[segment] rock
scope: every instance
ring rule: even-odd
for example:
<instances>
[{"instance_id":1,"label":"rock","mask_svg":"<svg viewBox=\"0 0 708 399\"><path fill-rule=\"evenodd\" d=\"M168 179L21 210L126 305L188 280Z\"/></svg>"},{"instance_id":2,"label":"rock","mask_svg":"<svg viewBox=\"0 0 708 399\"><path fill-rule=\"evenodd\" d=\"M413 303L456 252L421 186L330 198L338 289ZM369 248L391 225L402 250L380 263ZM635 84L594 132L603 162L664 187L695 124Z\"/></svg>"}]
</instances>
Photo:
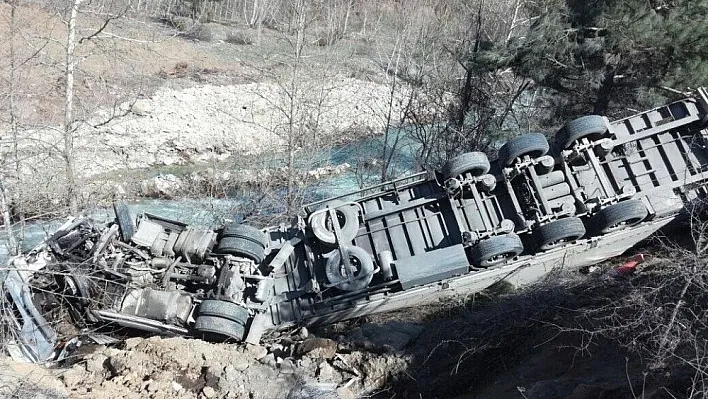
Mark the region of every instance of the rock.
<instances>
[{"instance_id":1,"label":"rock","mask_svg":"<svg viewBox=\"0 0 708 399\"><path fill-rule=\"evenodd\" d=\"M202 395L207 398L212 398L216 396L216 392L212 387L206 386L202 389Z\"/></svg>"},{"instance_id":2,"label":"rock","mask_svg":"<svg viewBox=\"0 0 708 399\"><path fill-rule=\"evenodd\" d=\"M181 384L180 384L176 381L172 381L171 384L173 390L177 392L181 391L183 388Z\"/></svg>"},{"instance_id":3,"label":"rock","mask_svg":"<svg viewBox=\"0 0 708 399\"><path fill-rule=\"evenodd\" d=\"M125 348L126 350L130 350L134 348L145 340L144 338L136 337L132 337L134 338L129 338L125 340Z\"/></svg>"},{"instance_id":4,"label":"rock","mask_svg":"<svg viewBox=\"0 0 708 399\"><path fill-rule=\"evenodd\" d=\"M305 327L301 327L296 337L299 339L304 340L308 338L309 336L309 332L307 328Z\"/></svg>"},{"instance_id":5,"label":"rock","mask_svg":"<svg viewBox=\"0 0 708 399\"><path fill-rule=\"evenodd\" d=\"M280 364L280 371L281 373L290 374L294 373L296 367L292 360L289 357L288 359L284 359Z\"/></svg>"},{"instance_id":6,"label":"rock","mask_svg":"<svg viewBox=\"0 0 708 399\"><path fill-rule=\"evenodd\" d=\"M274 366L276 365L276 362L275 355L271 353L268 354L259 360L259 362L261 362L263 364Z\"/></svg>"},{"instance_id":7,"label":"rock","mask_svg":"<svg viewBox=\"0 0 708 399\"><path fill-rule=\"evenodd\" d=\"M230 366L232 366L234 370L241 372L247 369L250 365L249 359L242 357L238 357L234 359L233 359Z\"/></svg>"},{"instance_id":8,"label":"rock","mask_svg":"<svg viewBox=\"0 0 708 399\"><path fill-rule=\"evenodd\" d=\"M161 385L159 382L152 380L148 380L147 384L146 385L146 390L149 392L153 392L151 393L157 392L161 390Z\"/></svg>"},{"instance_id":9,"label":"rock","mask_svg":"<svg viewBox=\"0 0 708 399\"><path fill-rule=\"evenodd\" d=\"M63 380L66 387L70 388L81 384L86 378L86 372L78 368L72 368L65 371L61 376L62 380Z\"/></svg>"},{"instance_id":10,"label":"rock","mask_svg":"<svg viewBox=\"0 0 708 399\"><path fill-rule=\"evenodd\" d=\"M134 102L130 110L135 114L140 116L144 116L152 112L152 105L149 100L143 99L139 99Z\"/></svg>"},{"instance_id":11,"label":"rock","mask_svg":"<svg viewBox=\"0 0 708 399\"><path fill-rule=\"evenodd\" d=\"M251 358L255 360L260 360L265 357L268 353L268 350L264 347L259 345L255 345L247 344L245 350L244 354L245 353Z\"/></svg>"},{"instance_id":12,"label":"rock","mask_svg":"<svg viewBox=\"0 0 708 399\"><path fill-rule=\"evenodd\" d=\"M336 342L330 339L322 338L308 338L297 346L297 355L306 356L313 358L319 358L330 359L335 356L337 348Z\"/></svg>"},{"instance_id":13,"label":"rock","mask_svg":"<svg viewBox=\"0 0 708 399\"><path fill-rule=\"evenodd\" d=\"M109 358L119 355L122 351L116 348L111 347L107 347L103 352L103 354Z\"/></svg>"},{"instance_id":14,"label":"rock","mask_svg":"<svg viewBox=\"0 0 708 399\"><path fill-rule=\"evenodd\" d=\"M322 361L318 366L317 371L317 375L320 379L321 381L325 381L330 380L333 378L335 371L333 367L326 361Z\"/></svg>"},{"instance_id":15,"label":"rock","mask_svg":"<svg viewBox=\"0 0 708 399\"><path fill-rule=\"evenodd\" d=\"M87 360L86 365L86 370L91 373L100 374L104 373L104 363L107 361L108 357L101 353L97 353Z\"/></svg>"},{"instance_id":16,"label":"rock","mask_svg":"<svg viewBox=\"0 0 708 399\"><path fill-rule=\"evenodd\" d=\"M408 365L405 359L394 355L384 355L376 356L369 353L362 352L358 353L354 352L346 359L348 363L354 370L359 372L359 376L363 376L361 383L365 391L373 391L381 388L396 375L404 371Z\"/></svg>"},{"instance_id":17,"label":"rock","mask_svg":"<svg viewBox=\"0 0 708 399\"><path fill-rule=\"evenodd\" d=\"M150 179L144 180L141 184L141 191L144 196L151 198L172 198L181 190L182 184L179 178L171 174L161 174Z\"/></svg>"},{"instance_id":18,"label":"rock","mask_svg":"<svg viewBox=\"0 0 708 399\"><path fill-rule=\"evenodd\" d=\"M117 198L121 198L127 195L127 191L123 186L122 184L116 184L114 192L114 194Z\"/></svg>"},{"instance_id":19,"label":"rock","mask_svg":"<svg viewBox=\"0 0 708 399\"><path fill-rule=\"evenodd\" d=\"M339 388L337 388L336 392L338 397L341 399L354 399L357 397L356 396L349 387L345 386Z\"/></svg>"},{"instance_id":20,"label":"rock","mask_svg":"<svg viewBox=\"0 0 708 399\"><path fill-rule=\"evenodd\" d=\"M231 365L227 365L224 370L223 379L228 382L231 383L237 380L239 376L238 374L239 372Z\"/></svg>"},{"instance_id":21,"label":"rock","mask_svg":"<svg viewBox=\"0 0 708 399\"><path fill-rule=\"evenodd\" d=\"M383 324L366 324L354 330L346 336L346 340L363 346L386 347L399 351L403 349L418 337L423 330L422 326L412 323L390 322Z\"/></svg>"},{"instance_id":22,"label":"rock","mask_svg":"<svg viewBox=\"0 0 708 399\"><path fill-rule=\"evenodd\" d=\"M307 357L302 357L304 358L299 359L296 364L299 368L307 369L307 370L311 369L313 364L313 360L311 358Z\"/></svg>"}]
</instances>

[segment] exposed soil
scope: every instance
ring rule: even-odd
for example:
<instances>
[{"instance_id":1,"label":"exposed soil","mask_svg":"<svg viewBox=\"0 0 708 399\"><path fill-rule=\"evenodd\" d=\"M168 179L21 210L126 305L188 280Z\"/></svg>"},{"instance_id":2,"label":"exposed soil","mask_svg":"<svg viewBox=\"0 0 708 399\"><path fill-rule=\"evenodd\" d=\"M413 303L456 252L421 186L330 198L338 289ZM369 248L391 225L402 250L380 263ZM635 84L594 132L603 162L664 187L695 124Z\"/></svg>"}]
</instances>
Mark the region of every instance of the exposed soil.
<instances>
[{"instance_id":1,"label":"exposed soil","mask_svg":"<svg viewBox=\"0 0 708 399\"><path fill-rule=\"evenodd\" d=\"M366 53L356 50L361 45L355 34L333 46L310 47L300 63L293 64L287 39L282 33L264 29L259 44L237 45L225 41L230 34L243 28L212 24L204 25L213 33L210 41L191 40L178 35L178 31L167 25L124 18L113 22L96 38L81 42L77 48L78 60L75 93L76 130L73 134L73 161L86 204L124 191L127 176L135 176L121 171L176 165L208 165L249 155L282 152L292 127L297 135L318 135L318 141L296 150L304 160L311 156L306 153L381 132L390 105L393 120L398 120L406 91L399 90L391 100L390 86L376 82L385 80ZM10 22L10 4L0 4L0 13L5 19L0 25L0 35L8 38L13 31L15 40L0 42L0 54L8 68L0 68L2 77L9 79L11 49L21 64L15 68L14 109L19 135L0 143L0 149L11 165L17 157L18 165L5 174L10 191L17 193L27 202L58 205L66 180L65 139L63 131L64 101L63 61L66 29L59 16L35 5L18 8L15 25ZM103 20L85 14L79 21L80 34L87 35L99 28ZM0 100L0 110L9 115L9 100ZM0 118L0 126L9 131L10 118ZM291 118L297 118L296 126L290 126Z\"/></svg>"},{"instance_id":2,"label":"exposed soil","mask_svg":"<svg viewBox=\"0 0 708 399\"><path fill-rule=\"evenodd\" d=\"M639 358L608 342L599 341L587 348L579 334L558 334L558 326L572 321L573 312L581 307L584 291L557 285L557 290L531 290L516 296L461 298L453 302L348 322L309 332L302 330L257 346L214 344L192 339L151 337L128 339L116 345L83 347L75 357L50 368L0 359L0 397L91 398L271 398L402 397L567 398L582 399L643 397L660 399L665 392L657 389L673 378L680 380L684 376L643 374L646 367ZM277 57L288 51L275 32L265 30L258 46L237 46L224 41L233 28L209 23L214 38L209 43L183 39L173 28L124 18L105 31L114 37L88 42L78 50L82 59L77 78L77 107L81 123L76 138L77 166L82 178L94 177L87 195L112 195L120 184L120 170L150 167L212 163L235 156L280 151L283 145L282 115L277 110L287 99L288 70L279 65ZM17 53L27 59L17 88L18 116L22 130L23 175L37 177L36 181L23 181L23 196L45 197L62 190L62 175L46 173L63 168L56 144L60 142L63 90L61 62L65 28L58 17L34 5L19 9L17 27L8 26L9 4L0 4L0 36L7 38L16 31ZM298 84L311 91L305 99L321 101L321 128L328 144L348 141L381 129L383 112L389 105L389 88L375 67L365 59L374 50L355 35L331 47L320 48L305 64ZM0 44L2 78L8 78L8 39ZM598 277L582 277L617 288L623 283ZM86 32L101 22L88 16L80 23ZM394 113L400 111L404 94L393 99ZM4 112L9 107L4 99L0 104ZM5 131L9 120L0 120ZM13 150L4 144L3 153Z\"/></svg>"},{"instance_id":3,"label":"exposed soil","mask_svg":"<svg viewBox=\"0 0 708 399\"><path fill-rule=\"evenodd\" d=\"M658 399L678 394L687 377L676 371L651 370L641 357L605 339L588 340L588 335L568 330L587 305L598 300L596 296L582 297L581 293L596 293L599 289L611 296L630 289L630 280L613 278L607 272L620 261L604 265L587 276L555 276L552 280L513 294L483 294L470 298L344 322L311 331L303 328L281 336L271 337L261 345L214 344L194 339L174 338L130 338L111 346L97 345L81 348L76 355L53 368L17 364L4 360L6 367L0 377L2 394L23 397L42 394L49 398L343 398L366 397L391 398L448 398L455 397L543 399L567 398L580 399L644 397Z\"/></svg>"}]
</instances>

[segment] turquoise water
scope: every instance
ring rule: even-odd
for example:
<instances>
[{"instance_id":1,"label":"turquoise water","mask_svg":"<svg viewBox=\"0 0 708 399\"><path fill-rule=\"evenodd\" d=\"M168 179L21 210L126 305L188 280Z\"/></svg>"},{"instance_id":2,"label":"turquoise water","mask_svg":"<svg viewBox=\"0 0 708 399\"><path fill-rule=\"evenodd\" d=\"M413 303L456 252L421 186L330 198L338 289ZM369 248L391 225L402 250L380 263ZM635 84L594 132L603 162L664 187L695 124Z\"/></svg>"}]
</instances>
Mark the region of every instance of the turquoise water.
<instances>
[{"instance_id":1,"label":"turquoise water","mask_svg":"<svg viewBox=\"0 0 708 399\"><path fill-rule=\"evenodd\" d=\"M383 154L384 142L384 136L378 136L353 143L345 145L332 149L328 155L327 160L333 165L348 163L352 167L345 173L332 177L317 185L317 196L313 200L318 200L333 196L339 195L381 182L381 158ZM417 167L415 157L419 145L412 140L405 129L391 129L387 146L387 158L393 151L389 168L387 172L389 180L408 174L416 172Z\"/></svg>"},{"instance_id":2,"label":"turquoise water","mask_svg":"<svg viewBox=\"0 0 708 399\"><path fill-rule=\"evenodd\" d=\"M334 148L316 155L315 163L321 165L329 164L335 166L347 163L351 165L350 169L344 173L312 183L306 201L315 201L357 190L380 182L381 162L374 164L373 160L380 159L384 145L384 136L378 136ZM226 199L207 198L199 199L159 200L144 200L129 203L130 208L135 215L146 212L181 221L192 225L207 226L219 226L225 217L240 221L242 210L252 199L244 197ZM408 137L404 129L391 130L387 153L391 151L393 140L399 139L390 163L389 179L415 172L415 152L418 148L413 140ZM23 250L29 250L37 245L67 219L29 223L24 230ZM89 213L91 217L99 221L109 221L114 218L112 209L97 209ZM0 265L6 262L8 252L5 245L0 245ZM6 243L6 231L0 228L0 241Z\"/></svg>"}]
</instances>

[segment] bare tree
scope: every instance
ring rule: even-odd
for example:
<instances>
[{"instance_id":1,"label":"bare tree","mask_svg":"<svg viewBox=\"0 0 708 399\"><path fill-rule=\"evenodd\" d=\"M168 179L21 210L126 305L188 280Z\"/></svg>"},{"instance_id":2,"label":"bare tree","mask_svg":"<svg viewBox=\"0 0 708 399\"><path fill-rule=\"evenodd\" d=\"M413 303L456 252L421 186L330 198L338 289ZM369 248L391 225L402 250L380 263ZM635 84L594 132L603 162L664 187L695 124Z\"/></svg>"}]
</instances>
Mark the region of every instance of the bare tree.
<instances>
[{"instance_id":1,"label":"bare tree","mask_svg":"<svg viewBox=\"0 0 708 399\"><path fill-rule=\"evenodd\" d=\"M11 135L11 160L3 156L0 167L12 166L16 177L20 179L19 149L18 145L19 141L16 98L17 82L16 76L17 71L16 37L18 28L17 15L18 0L12 0L10 4L9 37L8 43L9 51L8 57L9 63L7 85L8 90L7 95L8 104L9 124ZM13 227L13 219L8 188L6 184L6 175L0 171L0 208L3 222L7 235L7 245L9 254L16 255L20 249L22 232L17 233ZM18 216L21 222L21 231L24 224L24 213L22 212L23 190L19 184L15 192L18 206Z\"/></svg>"},{"instance_id":2,"label":"bare tree","mask_svg":"<svg viewBox=\"0 0 708 399\"><path fill-rule=\"evenodd\" d=\"M63 134L64 144L62 151L62 157L65 163L65 170L67 183L66 187L67 193L66 193L69 209L71 213L76 213L78 209L75 174L74 157L74 139L75 131L74 108L74 87L75 53L77 41L76 34L79 8L84 0L74 0L72 4L68 20L66 21L67 27L65 72L65 92Z\"/></svg>"}]
</instances>

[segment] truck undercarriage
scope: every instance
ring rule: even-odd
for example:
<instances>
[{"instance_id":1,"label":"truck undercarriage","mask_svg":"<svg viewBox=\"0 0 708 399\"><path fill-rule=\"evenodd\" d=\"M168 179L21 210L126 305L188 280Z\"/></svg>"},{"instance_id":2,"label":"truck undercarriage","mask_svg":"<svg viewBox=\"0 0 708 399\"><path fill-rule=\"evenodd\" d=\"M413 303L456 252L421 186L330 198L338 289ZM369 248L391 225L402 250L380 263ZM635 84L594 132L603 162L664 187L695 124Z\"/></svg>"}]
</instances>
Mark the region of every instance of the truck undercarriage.
<instances>
[{"instance_id":1,"label":"truck undercarriage","mask_svg":"<svg viewBox=\"0 0 708 399\"><path fill-rule=\"evenodd\" d=\"M88 339L98 331L137 330L166 335L188 335L212 341L244 341L256 343L264 333L296 325L324 323L436 301L442 297L475 293L503 279L519 286L542 278L555 267L578 268L618 255L686 212L686 205L705 197L708 180L708 100L705 89L698 89L695 96L614 122L599 116L587 116L568 122L550 142L540 133L525 134L504 144L493 163L481 152L466 153L450 160L439 172L421 173L312 204L290 225L259 229L235 222L218 228L192 226L157 215L143 214L135 219L126 203L114 204L115 219L105 224L88 218L72 218L33 250L11 259L3 280L5 301L11 304L3 318L13 338L12 355L32 362L56 359L63 344L54 328L60 313L70 320L75 338Z\"/></svg>"}]
</instances>

